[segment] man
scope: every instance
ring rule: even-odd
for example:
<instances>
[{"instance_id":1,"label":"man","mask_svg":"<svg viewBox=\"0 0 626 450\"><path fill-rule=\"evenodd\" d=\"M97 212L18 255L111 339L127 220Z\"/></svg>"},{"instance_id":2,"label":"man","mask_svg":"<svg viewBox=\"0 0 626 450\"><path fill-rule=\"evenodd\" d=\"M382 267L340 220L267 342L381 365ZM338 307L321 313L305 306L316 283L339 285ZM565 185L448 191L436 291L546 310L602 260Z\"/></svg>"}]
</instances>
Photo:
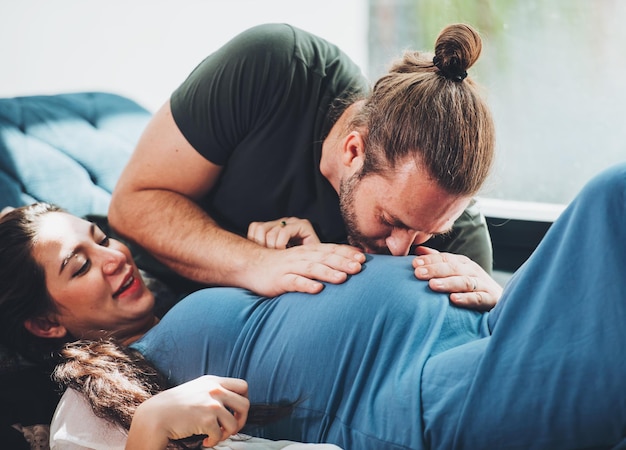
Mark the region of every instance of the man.
<instances>
[{"instance_id":1,"label":"man","mask_svg":"<svg viewBox=\"0 0 626 450\"><path fill-rule=\"evenodd\" d=\"M480 54L480 39L473 29L459 25L441 33L438 64L433 64L432 54L421 65L412 63L410 58L424 59L416 52L379 81L371 94L359 69L336 46L294 27L272 24L245 31L204 60L155 115L145 131L114 192L109 213L110 224L122 236L144 248L176 273L201 284L239 286L267 296L293 291L316 293L323 288L322 282L342 283L348 275L359 272L366 252L406 255L417 245L427 242L439 250L464 254L491 269L491 247L484 219L470 204L489 171L493 155L493 124L488 110L464 72ZM266 237L282 233L279 248L271 248ZM457 56L461 47L470 49L469 54Z\"/></svg>"}]
</instances>

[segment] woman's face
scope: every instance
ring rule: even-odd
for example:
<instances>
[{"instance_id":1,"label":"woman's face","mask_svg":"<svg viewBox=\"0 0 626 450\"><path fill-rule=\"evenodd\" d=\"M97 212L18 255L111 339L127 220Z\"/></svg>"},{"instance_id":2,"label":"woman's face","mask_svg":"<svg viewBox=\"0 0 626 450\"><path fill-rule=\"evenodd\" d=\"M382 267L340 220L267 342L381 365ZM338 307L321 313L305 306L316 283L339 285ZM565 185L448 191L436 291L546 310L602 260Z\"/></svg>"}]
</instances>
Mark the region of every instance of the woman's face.
<instances>
[{"instance_id":1,"label":"woman's face","mask_svg":"<svg viewBox=\"0 0 626 450\"><path fill-rule=\"evenodd\" d=\"M109 238L94 224L63 212L51 212L41 217L33 250L34 259L44 268L47 288L57 308L50 318L76 338L94 339L102 337L116 337L124 341L132 341L139 337L157 322L153 312L154 302L153 294L146 287L127 247L115 240Z\"/></svg>"}]
</instances>

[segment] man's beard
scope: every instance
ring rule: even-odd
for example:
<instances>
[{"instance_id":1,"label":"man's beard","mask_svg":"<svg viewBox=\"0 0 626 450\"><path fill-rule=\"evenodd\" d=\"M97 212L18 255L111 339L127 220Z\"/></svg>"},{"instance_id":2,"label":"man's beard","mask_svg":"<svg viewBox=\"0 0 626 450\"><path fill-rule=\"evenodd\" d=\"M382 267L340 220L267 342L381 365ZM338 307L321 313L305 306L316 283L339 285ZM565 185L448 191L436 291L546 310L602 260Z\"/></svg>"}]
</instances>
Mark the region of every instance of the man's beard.
<instances>
[{"instance_id":1,"label":"man's beard","mask_svg":"<svg viewBox=\"0 0 626 450\"><path fill-rule=\"evenodd\" d=\"M357 224L357 220L355 210L355 202L354 195L356 187L361 179L360 173L356 173L346 179L342 179L340 184L339 195L339 202L340 210L347 232L347 236L349 244L363 250L378 254L390 254L388 248L378 246L375 241L363 235L360 230Z\"/></svg>"}]
</instances>

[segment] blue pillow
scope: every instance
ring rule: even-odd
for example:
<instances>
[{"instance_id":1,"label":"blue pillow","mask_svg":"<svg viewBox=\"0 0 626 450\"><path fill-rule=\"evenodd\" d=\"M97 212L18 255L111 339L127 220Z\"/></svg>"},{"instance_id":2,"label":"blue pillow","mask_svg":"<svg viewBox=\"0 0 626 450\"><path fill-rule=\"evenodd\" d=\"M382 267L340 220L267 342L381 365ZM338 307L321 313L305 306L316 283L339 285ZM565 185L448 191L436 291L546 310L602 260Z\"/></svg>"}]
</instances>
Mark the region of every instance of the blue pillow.
<instances>
[{"instance_id":1,"label":"blue pillow","mask_svg":"<svg viewBox=\"0 0 626 450\"><path fill-rule=\"evenodd\" d=\"M29 96L0 99L0 209L9 206L19 206L37 201L44 201L58 205L79 216L91 214L106 215L112 191L142 132L151 116L147 110L128 98L113 94L98 92L86 92L41 96Z\"/></svg>"}]
</instances>

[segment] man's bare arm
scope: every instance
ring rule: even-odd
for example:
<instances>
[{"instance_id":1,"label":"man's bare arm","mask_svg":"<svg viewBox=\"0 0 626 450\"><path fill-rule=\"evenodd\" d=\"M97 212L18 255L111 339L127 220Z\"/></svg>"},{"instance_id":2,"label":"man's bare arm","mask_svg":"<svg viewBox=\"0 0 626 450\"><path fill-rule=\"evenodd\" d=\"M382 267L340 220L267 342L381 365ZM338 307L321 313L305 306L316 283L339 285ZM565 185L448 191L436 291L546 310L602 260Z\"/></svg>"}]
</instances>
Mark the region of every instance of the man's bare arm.
<instances>
[{"instance_id":1,"label":"man's bare arm","mask_svg":"<svg viewBox=\"0 0 626 450\"><path fill-rule=\"evenodd\" d=\"M109 223L118 233L140 245L169 267L187 278L207 284L244 287L262 295L273 296L288 291L318 292L323 286L320 282L342 283L349 274L357 273L365 259L361 252L350 246L330 244L310 244L282 250L265 248L251 241L224 230L197 205L196 201L212 189L220 174L221 168L202 157L186 140L174 122L167 102L155 115L144 132L114 191L109 212Z\"/></svg>"}]
</instances>

